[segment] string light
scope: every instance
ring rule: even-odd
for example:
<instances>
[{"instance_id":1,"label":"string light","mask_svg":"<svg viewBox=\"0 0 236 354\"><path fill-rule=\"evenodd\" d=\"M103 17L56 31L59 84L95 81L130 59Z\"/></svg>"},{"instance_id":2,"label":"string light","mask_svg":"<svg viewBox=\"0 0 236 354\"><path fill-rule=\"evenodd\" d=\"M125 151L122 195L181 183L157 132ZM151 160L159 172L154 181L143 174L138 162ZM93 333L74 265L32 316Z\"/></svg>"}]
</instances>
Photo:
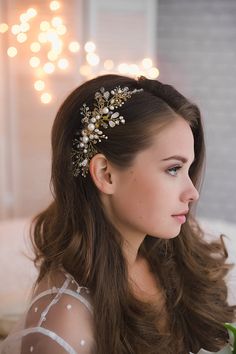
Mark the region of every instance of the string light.
<instances>
[{"instance_id":1,"label":"string light","mask_svg":"<svg viewBox=\"0 0 236 354\"><path fill-rule=\"evenodd\" d=\"M52 98L51 94L45 92L45 93L42 94L40 98L42 103L47 104L51 102Z\"/></svg>"},{"instance_id":2,"label":"string light","mask_svg":"<svg viewBox=\"0 0 236 354\"><path fill-rule=\"evenodd\" d=\"M68 47L69 51L72 51L70 52L74 53L78 52L80 48L80 44L76 41L73 41L69 43Z\"/></svg>"},{"instance_id":3,"label":"string light","mask_svg":"<svg viewBox=\"0 0 236 354\"><path fill-rule=\"evenodd\" d=\"M44 90L45 86L45 82L42 80L37 80L34 84L34 86L35 90L40 91Z\"/></svg>"},{"instance_id":4,"label":"string light","mask_svg":"<svg viewBox=\"0 0 236 354\"><path fill-rule=\"evenodd\" d=\"M0 26L0 33L4 33L8 31L9 27L6 23L1 23Z\"/></svg>"},{"instance_id":5,"label":"string light","mask_svg":"<svg viewBox=\"0 0 236 354\"><path fill-rule=\"evenodd\" d=\"M36 42L33 42L30 46L31 51L34 53L36 53L40 51L41 47L40 43Z\"/></svg>"},{"instance_id":6,"label":"string light","mask_svg":"<svg viewBox=\"0 0 236 354\"><path fill-rule=\"evenodd\" d=\"M94 52L96 50L96 46L94 42L90 41L88 41L84 46L85 51L88 53Z\"/></svg>"},{"instance_id":7,"label":"string light","mask_svg":"<svg viewBox=\"0 0 236 354\"><path fill-rule=\"evenodd\" d=\"M29 60L29 64L34 70L34 76L37 78L33 85L35 90L41 93L40 98L42 103L47 104L52 101L52 96L50 92L45 92L47 76L52 74L59 69L65 72L70 66L70 57L67 58L68 54L70 55L78 53L81 47L80 43L75 40L65 43L65 38L68 38L68 31L67 27L64 23L63 17L57 15L56 11L62 7L59 1L49 1L49 7L52 12L50 18L38 20L39 28L38 34L29 22L38 15L37 9L32 7L23 12L19 16L19 22L10 26L10 31L16 38L19 43L29 42L28 46L33 55ZM126 75L135 76L144 75L151 79L155 79L159 76L159 72L158 68L153 66L153 62L151 58L147 57L143 59L138 63L123 62L118 65L111 59L105 59L101 64L99 55L96 52L96 44L90 40L83 45L84 50L81 55L85 58L79 68L80 75L87 79L93 78L99 74L104 74L111 71ZM14 58L18 52L16 46L10 46L7 50L7 54L10 58ZM9 29L8 23L0 23L0 34L6 33ZM35 53L41 53L37 56L34 56Z\"/></svg>"},{"instance_id":8,"label":"string light","mask_svg":"<svg viewBox=\"0 0 236 354\"><path fill-rule=\"evenodd\" d=\"M31 67L35 68L39 66L40 64L40 59L37 57L31 57L29 62Z\"/></svg>"},{"instance_id":9,"label":"string light","mask_svg":"<svg viewBox=\"0 0 236 354\"><path fill-rule=\"evenodd\" d=\"M7 55L12 58L16 56L17 54L17 49L15 47L11 46L12 47L9 47L7 51Z\"/></svg>"},{"instance_id":10,"label":"string light","mask_svg":"<svg viewBox=\"0 0 236 354\"><path fill-rule=\"evenodd\" d=\"M51 1L49 6L52 11L55 11L59 9L60 7L60 3L57 1Z\"/></svg>"}]
</instances>

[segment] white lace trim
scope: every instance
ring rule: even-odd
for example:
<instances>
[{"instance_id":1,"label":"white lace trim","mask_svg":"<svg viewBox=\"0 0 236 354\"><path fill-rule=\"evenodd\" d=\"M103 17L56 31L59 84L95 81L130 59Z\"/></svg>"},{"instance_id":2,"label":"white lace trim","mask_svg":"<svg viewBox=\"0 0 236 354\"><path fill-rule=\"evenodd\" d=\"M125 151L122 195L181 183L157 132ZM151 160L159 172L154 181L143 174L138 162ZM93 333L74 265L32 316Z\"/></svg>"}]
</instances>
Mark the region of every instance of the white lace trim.
<instances>
[{"instance_id":1,"label":"white lace trim","mask_svg":"<svg viewBox=\"0 0 236 354\"><path fill-rule=\"evenodd\" d=\"M50 338L60 345L64 349L70 354L78 354L69 343L67 343L64 339L59 336L54 332L42 327L31 327L33 328L23 330L15 334L9 335L7 339L4 344L5 345L7 345L7 342L13 339L14 340L20 339L20 338L28 335L34 333L40 333Z\"/></svg>"}]
</instances>

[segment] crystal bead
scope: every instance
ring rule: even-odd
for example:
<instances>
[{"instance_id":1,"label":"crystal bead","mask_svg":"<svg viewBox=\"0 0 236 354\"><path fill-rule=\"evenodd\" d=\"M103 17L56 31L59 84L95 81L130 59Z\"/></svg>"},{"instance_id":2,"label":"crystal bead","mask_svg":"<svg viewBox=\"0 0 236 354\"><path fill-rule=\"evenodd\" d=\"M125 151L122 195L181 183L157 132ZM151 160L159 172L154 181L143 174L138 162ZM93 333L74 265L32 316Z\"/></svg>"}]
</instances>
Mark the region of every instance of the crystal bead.
<instances>
[{"instance_id":1,"label":"crystal bead","mask_svg":"<svg viewBox=\"0 0 236 354\"><path fill-rule=\"evenodd\" d=\"M111 121L109 121L110 128L111 126L112 128L117 124L115 122Z\"/></svg>"},{"instance_id":2,"label":"crystal bead","mask_svg":"<svg viewBox=\"0 0 236 354\"><path fill-rule=\"evenodd\" d=\"M92 117L91 120L92 123L95 123L96 122L96 118L94 117Z\"/></svg>"},{"instance_id":3,"label":"crystal bead","mask_svg":"<svg viewBox=\"0 0 236 354\"><path fill-rule=\"evenodd\" d=\"M118 117L120 115L118 114L120 113L116 112L112 114L111 117L113 119Z\"/></svg>"}]
</instances>

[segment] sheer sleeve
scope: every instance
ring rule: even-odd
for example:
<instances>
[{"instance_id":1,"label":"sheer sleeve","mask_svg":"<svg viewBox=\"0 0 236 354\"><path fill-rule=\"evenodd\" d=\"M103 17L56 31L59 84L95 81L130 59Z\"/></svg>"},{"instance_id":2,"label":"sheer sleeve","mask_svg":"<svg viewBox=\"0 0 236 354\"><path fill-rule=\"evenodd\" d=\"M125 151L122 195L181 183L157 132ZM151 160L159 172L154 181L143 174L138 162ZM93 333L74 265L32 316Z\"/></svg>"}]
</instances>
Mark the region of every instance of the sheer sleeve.
<instances>
[{"instance_id":1,"label":"sheer sleeve","mask_svg":"<svg viewBox=\"0 0 236 354\"><path fill-rule=\"evenodd\" d=\"M93 320L92 309L86 295L82 295L82 291L77 292L67 288L68 289L56 289L45 291L36 298L26 314L24 321L24 325L13 332L3 343L2 354L68 354L91 354L95 353L95 348L93 328Z\"/></svg>"}]
</instances>

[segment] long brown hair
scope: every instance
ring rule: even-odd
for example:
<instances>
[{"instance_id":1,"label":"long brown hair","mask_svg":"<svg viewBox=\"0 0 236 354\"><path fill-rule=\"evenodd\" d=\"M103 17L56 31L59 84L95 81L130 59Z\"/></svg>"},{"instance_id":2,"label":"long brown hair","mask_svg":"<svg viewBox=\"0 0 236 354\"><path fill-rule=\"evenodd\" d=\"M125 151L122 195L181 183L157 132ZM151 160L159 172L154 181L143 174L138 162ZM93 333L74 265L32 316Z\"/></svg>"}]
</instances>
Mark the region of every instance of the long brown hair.
<instances>
[{"instance_id":1,"label":"long brown hair","mask_svg":"<svg viewBox=\"0 0 236 354\"><path fill-rule=\"evenodd\" d=\"M195 160L190 169L190 176L195 186L200 188L205 153L203 129L199 109L171 86L142 77L138 80L116 75L104 75L85 83L73 91L61 106L55 119L52 131L52 165L51 186L54 200L51 205L33 220L31 231L36 256L34 261L39 268L38 283L46 275L61 267L74 276L78 283L89 288L91 292L94 311L95 336L98 354L116 354L141 353L150 354L167 353L184 354L190 351L195 352L203 347L209 350L217 350L229 339L222 323L233 321L234 309L227 304L227 289L224 278L230 267L226 263L227 254L222 238L217 242L207 243L203 237L203 233L191 212L182 228L179 236L173 239L165 240L147 235L140 247L139 251L148 261L153 272L158 278L165 293L169 324L168 333L156 328L156 319L161 313L150 304L144 303L135 298L129 288L126 264L121 249L121 236L106 216L96 187L90 175L73 177L71 158L71 146L75 132L81 129L80 107L86 102L88 106L92 107L95 93L102 87L109 91L116 87L143 88L143 91L135 94L120 108L120 113L126 118L126 124L112 129L107 129L108 140L104 140L95 147L112 162L123 169L131 165L137 153L151 144L153 127L180 116L188 122L194 135Z\"/></svg>"}]
</instances>

